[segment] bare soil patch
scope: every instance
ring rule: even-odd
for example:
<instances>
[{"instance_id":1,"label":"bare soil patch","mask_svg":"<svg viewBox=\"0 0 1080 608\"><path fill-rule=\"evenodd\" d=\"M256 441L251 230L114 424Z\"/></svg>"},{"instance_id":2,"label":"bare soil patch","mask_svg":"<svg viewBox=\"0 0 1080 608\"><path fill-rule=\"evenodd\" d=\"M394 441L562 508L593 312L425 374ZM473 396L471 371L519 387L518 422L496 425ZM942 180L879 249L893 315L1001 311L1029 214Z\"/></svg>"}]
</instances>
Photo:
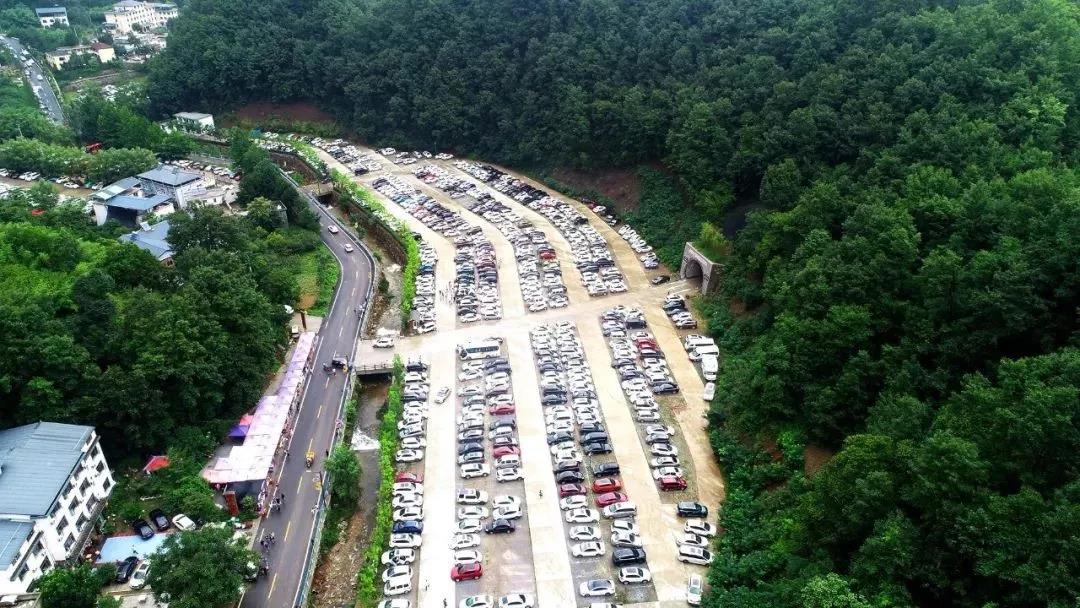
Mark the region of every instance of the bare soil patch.
<instances>
[{"instance_id":1,"label":"bare soil patch","mask_svg":"<svg viewBox=\"0 0 1080 608\"><path fill-rule=\"evenodd\" d=\"M291 121L318 122L334 122L333 118L310 102L296 102L281 104L262 102L256 102L238 108L230 113L239 119L244 119L258 122L269 119L277 119Z\"/></svg>"},{"instance_id":2,"label":"bare soil patch","mask_svg":"<svg viewBox=\"0 0 1080 608\"><path fill-rule=\"evenodd\" d=\"M804 449L804 472L808 478L817 473L833 457L834 452L824 447L812 444L807 444Z\"/></svg>"},{"instance_id":3,"label":"bare soil patch","mask_svg":"<svg viewBox=\"0 0 1080 608\"><path fill-rule=\"evenodd\" d=\"M624 168L597 170L585 170L565 167L552 170L552 176L556 179L582 191L594 191L614 201L616 207L619 212L636 210L640 199L640 186L636 168Z\"/></svg>"}]
</instances>

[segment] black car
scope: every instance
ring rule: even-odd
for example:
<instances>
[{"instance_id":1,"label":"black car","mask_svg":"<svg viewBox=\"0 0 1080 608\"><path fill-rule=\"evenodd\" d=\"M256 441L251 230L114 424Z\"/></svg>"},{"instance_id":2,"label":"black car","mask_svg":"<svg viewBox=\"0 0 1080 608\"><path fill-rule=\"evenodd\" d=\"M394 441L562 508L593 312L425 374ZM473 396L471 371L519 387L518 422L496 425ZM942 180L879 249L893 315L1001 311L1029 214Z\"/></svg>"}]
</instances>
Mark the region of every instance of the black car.
<instances>
[{"instance_id":1,"label":"black car","mask_svg":"<svg viewBox=\"0 0 1080 608\"><path fill-rule=\"evenodd\" d=\"M465 442L459 444L458 449L458 455L462 455L469 452L478 451L483 452L484 447L482 442Z\"/></svg>"},{"instance_id":2,"label":"black car","mask_svg":"<svg viewBox=\"0 0 1080 608\"><path fill-rule=\"evenodd\" d=\"M679 386L670 382L660 382L651 387L653 393L658 394L670 394L679 392Z\"/></svg>"},{"instance_id":3,"label":"black car","mask_svg":"<svg viewBox=\"0 0 1080 608\"><path fill-rule=\"evenodd\" d=\"M561 405L566 403L567 399L565 395L547 395L542 398L541 402L543 406L553 405Z\"/></svg>"},{"instance_id":4,"label":"black car","mask_svg":"<svg viewBox=\"0 0 1080 608\"><path fill-rule=\"evenodd\" d=\"M485 526L484 531L488 534L496 534L511 533L515 531L515 526L509 521L505 519L496 519Z\"/></svg>"},{"instance_id":5,"label":"black car","mask_svg":"<svg viewBox=\"0 0 1080 608\"><path fill-rule=\"evenodd\" d=\"M654 285L659 285L667 282L671 279L669 275L660 275L654 278L650 281Z\"/></svg>"},{"instance_id":6,"label":"black car","mask_svg":"<svg viewBox=\"0 0 1080 608\"><path fill-rule=\"evenodd\" d=\"M170 528L170 524L169 519L161 509L155 509L149 512L149 516L151 521L158 531L164 531Z\"/></svg>"},{"instance_id":7,"label":"black car","mask_svg":"<svg viewBox=\"0 0 1080 608\"><path fill-rule=\"evenodd\" d=\"M518 441L516 437L510 436L499 436L494 438L492 443L494 447L510 446L514 446L518 445Z\"/></svg>"},{"instance_id":8,"label":"black car","mask_svg":"<svg viewBox=\"0 0 1080 608\"><path fill-rule=\"evenodd\" d=\"M557 484L574 483L582 483L585 481L585 477L580 471L574 470L568 470L556 474L555 479Z\"/></svg>"},{"instance_id":9,"label":"black car","mask_svg":"<svg viewBox=\"0 0 1080 608\"><path fill-rule=\"evenodd\" d=\"M131 524L134 530L143 540L147 540L153 537L155 533L153 529L146 521L141 518L134 519Z\"/></svg>"},{"instance_id":10,"label":"black car","mask_svg":"<svg viewBox=\"0 0 1080 608\"><path fill-rule=\"evenodd\" d=\"M677 512L678 516L686 518L706 518L708 515L708 508L697 502L687 501L677 503Z\"/></svg>"},{"instance_id":11,"label":"black car","mask_svg":"<svg viewBox=\"0 0 1080 608\"><path fill-rule=\"evenodd\" d=\"M129 556L117 565L114 581L117 584L127 583L140 562L136 556Z\"/></svg>"},{"instance_id":12,"label":"black car","mask_svg":"<svg viewBox=\"0 0 1080 608\"><path fill-rule=\"evenodd\" d=\"M512 416L502 416L493 418L489 426L489 430L493 430L499 427L509 427L516 430L516 419Z\"/></svg>"},{"instance_id":13,"label":"black car","mask_svg":"<svg viewBox=\"0 0 1080 608\"><path fill-rule=\"evenodd\" d=\"M504 372L510 372L512 367L507 363L503 362L492 366L485 367L485 375L490 375L495 373Z\"/></svg>"},{"instance_id":14,"label":"black car","mask_svg":"<svg viewBox=\"0 0 1080 608\"><path fill-rule=\"evenodd\" d=\"M620 473L620 468L618 462L610 462L606 463L601 463L594 466L592 471L594 477L599 478L618 476Z\"/></svg>"},{"instance_id":15,"label":"black car","mask_svg":"<svg viewBox=\"0 0 1080 608\"><path fill-rule=\"evenodd\" d=\"M567 461L569 462L564 462L555 467L553 471L556 474L562 473L568 471L580 471L580 464L572 461Z\"/></svg>"},{"instance_id":16,"label":"black car","mask_svg":"<svg viewBox=\"0 0 1080 608\"><path fill-rule=\"evenodd\" d=\"M394 522L392 528L392 533L396 534L400 533L407 534L421 534L423 530L423 522L416 520L401 520L403 521Z\"/></svg>"},{"instance_id":17,"label":"black car","mask_svg":"<svg viewBox=\"0 0 1080 608\"><path fill-rule=\"evenodd\" d=\"M590 443L586 444L582 447L582 451L587 455L609 454L614 450L609 442L599 442L597 443Z\"/></svg>"},{"instance_id":18,"label":"black car","mask_svg":"<svg viewBox=\"0 0 1080 608\"><path fill-rule=\"evenodd\" d=\"M628 547L620 547L614 549L612 553L612 564L617 567L645 563L646 559L646 554L644 550L640 548Z\"/></svg>"},{"instance_id":19,"label":"black car","mask_svg":"<svg viewBox=\"0 0 1080 608\"><path fill-rule=\"evenodd\" d=\"M552 432L547 435L547 441L548 445L553 445L557 443L561 443L567 441L572 441L573 439L570 433L566 432Z\"/></svg>"},{"instance_id":20,"label":"black car","mask_svg":"<svg viewBox=\"0 0 1080 608\"><path fill-rule=\"evenodd\" d=\"M610 438L606 432L589 432L581 435L581 443L584 444L607 442Z\"/></svg>"},{"instance_id":21,"label":"black car","mask_svg":"<svg viewBox=\"0 0 1080 608\"><path fill-rule=\"evenodd\" d=\"M589 433L602 432L606 432L606 430L602 423L598 422L587 422L579 425L579 433L583 435Z\"/></svg>"}]
</instances>

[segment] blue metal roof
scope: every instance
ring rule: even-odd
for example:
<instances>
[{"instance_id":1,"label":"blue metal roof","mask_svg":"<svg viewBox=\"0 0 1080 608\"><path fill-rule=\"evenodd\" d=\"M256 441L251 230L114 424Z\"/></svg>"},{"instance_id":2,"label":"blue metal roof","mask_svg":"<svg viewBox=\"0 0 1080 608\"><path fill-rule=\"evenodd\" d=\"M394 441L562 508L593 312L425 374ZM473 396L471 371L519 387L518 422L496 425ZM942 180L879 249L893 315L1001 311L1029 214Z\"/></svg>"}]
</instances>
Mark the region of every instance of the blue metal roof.
<instances>
[{"instance_id":1,"label":"blue metal roof","mask_svg":"<svg viewBox=\"0 0 1080 608\"><path fill-rule=\"evenodd\" d=\"M140 179L172 186L178 186L186 184L199 179L201 175L181 170L175 167L161 165L138 175Z\"/></svg>"},{"instance_id":2,"label":"blue metal roof","mask_svg":"<svg viewBox=\"0 0 1080 608\"><path fill-rule=\"evenodd\" d=\"M171 257L173 250L167 240L170 226L168 221L163 221L151 226L150 230L138 230L120 236L119 240L130 243L152 254L159 261Z\"/></svg>"},{"instance_id":3,"label":"blue metal roof","mask_svg":"<svg viewBox=\"0 0 1080 608\"><path fill-rule=\"evenodd\" d=\"M171 197L165 194L157 194L147 197L138 197L122 194L113 197L106 202L106 205L110 207L140 211L148 211L159 205L168 201Z\"/></svg>"},{"instance_id":4,"label":"blue metal roof","mask_svg":"<svg viewBox=\"0 0 1080 608\"><path fill-rule=\"evenodd\" d=\"M0 520L0 570L5 569L10 566L15 559L19 549L31 533L34 528L33 522L11 521L6 521Z\"/></svg>"},{"instance_id":5,"label":"blue metal roof","mask_svg":"<svg viewBox=\"0 0 1080 608\"><path fill-rule=\"evenodd\" d=\"M0 431L0 514L40 517L46 515L83 455L81 449L93 432L93 427L47 422L39 422Z\"/></svg>"}]
</instances>

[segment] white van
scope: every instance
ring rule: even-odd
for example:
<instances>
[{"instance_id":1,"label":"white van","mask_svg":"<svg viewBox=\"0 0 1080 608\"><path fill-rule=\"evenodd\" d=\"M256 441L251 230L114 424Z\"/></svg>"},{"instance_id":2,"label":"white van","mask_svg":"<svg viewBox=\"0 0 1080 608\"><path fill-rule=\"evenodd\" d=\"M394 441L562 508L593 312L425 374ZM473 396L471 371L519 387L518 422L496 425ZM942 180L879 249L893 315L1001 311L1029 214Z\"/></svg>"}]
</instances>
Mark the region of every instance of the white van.
<instances>
[{"instance_id":1,"label":"white van","mask_svg":"<svg viewBox=\"0 0 1080 608\"><path fill-rule=\"evenodd\" d=\"M716 380L718 369L718 357L714 355L702 355L700 362L703 376L705 380L711 382Z\"/></svg>"},{"instance_id":2,"label":"white van","mask_svg":"<svg viewBox=\"0 0 1080 608\"><path fill-rule=\"evenodd\" d=\"M637 513L636 505L633 502L627 501L625 502L615 503L603 508L602 512L604 517L610 519L620 519L636 517Z\"/></svg>"},{"instance_id":3,"label":"white van","mask_svg":"<svg viewBox=\"0 0 1080 608\"><path fill-rule=\"evenodd\" d=\"M715 342L712 338L701 335L693 334L687 336L684 340L684 347L687 351L704 346L716 346Z\"/></svg>"},{"instance_id":4,"label":"white van","mask_svg":"<svg viewBox=\"0 0 1080 608\"><path fill-rule=\"evenodd\" d=\"M706 401L710 401L714 398L715 394L715 382L709 382L705 384L703 394L703 399Z\"/></svg>"},{"instance_id":5,"label":"white van","mask_svg":"<svg viewBox=\"0 0 1080 608\"><path fill-rule=\"evenodd\" d=\"M710 346L707 345L691 349L688 353L689 359L692 361L699 361L705 356L714 356L718 357L719 353L718 347L714 345Z\"/></svg>"},{"instance_id":6,"label":"white van","mask_svg":"<svg viewBox=\"0 0 1080 608\"><path fill-rule=\"evenodd\" d=\"M396 596L411 593L412 589L412 579L408 576L394 576L387 581L384 585L384 596Z\"/></svg>"}]
</instances>

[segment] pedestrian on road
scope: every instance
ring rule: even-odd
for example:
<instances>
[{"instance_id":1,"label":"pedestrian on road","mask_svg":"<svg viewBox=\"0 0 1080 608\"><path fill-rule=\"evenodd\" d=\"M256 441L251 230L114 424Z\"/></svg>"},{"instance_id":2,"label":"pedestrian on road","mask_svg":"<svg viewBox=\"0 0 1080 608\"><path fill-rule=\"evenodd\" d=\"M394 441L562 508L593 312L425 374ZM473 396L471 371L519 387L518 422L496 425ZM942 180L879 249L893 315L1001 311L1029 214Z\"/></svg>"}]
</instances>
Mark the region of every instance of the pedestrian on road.
<instances>
[{"instance_id":1,"label":"pedestrian on road","mask_svg":"<svg viewBox=\"0 0 1080 608\"><path fill-rule=\"evenodd\" d=\"M541 488L539 491L539 497L542 498L543 496L543 491Z\"/></svg>"},{"instance_id":2,"label":"pedestrian on road","mask_svg":"<svg viewBox=\"0 0 1080 608\"><path fill-rule=\"evenodd\" d=\"M275 535L272 531L269 535L269 541L272 546L276 543L276 537Z\"/></svg>"}]
</instances>

